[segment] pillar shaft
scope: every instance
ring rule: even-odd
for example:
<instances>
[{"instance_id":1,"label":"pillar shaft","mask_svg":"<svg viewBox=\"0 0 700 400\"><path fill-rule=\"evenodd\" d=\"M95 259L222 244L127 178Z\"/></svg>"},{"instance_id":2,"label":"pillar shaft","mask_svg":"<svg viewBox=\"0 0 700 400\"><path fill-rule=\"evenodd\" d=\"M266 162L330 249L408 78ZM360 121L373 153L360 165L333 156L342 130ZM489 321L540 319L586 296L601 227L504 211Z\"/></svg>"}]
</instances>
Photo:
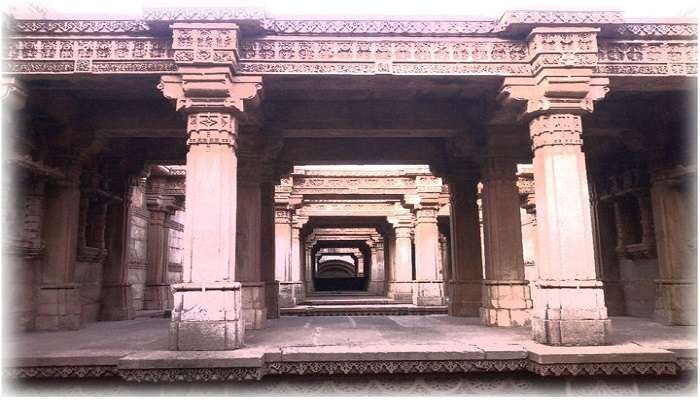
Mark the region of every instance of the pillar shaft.
<instances>
[{"instance_id":1,"label":"pillar shaft","mask_svg":"<svg viewBox=\"0 0 700 400\"><path fill-rule=\"evenodd\" d=\"M144 308L148 310L164 310L172 307L170 289L167 276L169 257L169 228L167 224L170 212L162 208L149 208L150 213L148 230L147 251L147 263L146 286L144 296Z\"/></svg>"},{"instance_id":2,"label":"pillar shaft","mask_svg":"<svg viewBox=\"0 0 700 400\"><path fill-rule=\"evenodd\" d=\"M275 234L274 203L274 185L268 180L264 180L261 186L261 219L260 223L261 239L260 247L261 253L261 275L262 279L265 283L265 302L267 313L267 319L273 319L279 317L278 299L279 283L275 275L275 245L276 241Z\"/></svg>"},{"instance_id":3,"label":"pillar shaft","mask_svg":"<svg viewBox=\"0 0 700 400\"><path fill-rule=\"evenodd\" d=\"M294 292L294 283L292 273L292 237L291 210L286 208L277 207L275 210L275 275L278 282L279 280L279 294L278 301L279 307L293 307L296 303Z\"/></svg>"},{"instance_id":4,"label":"pillar shaft","mask_svg":"<svg viewBox=\"0 0 700 400\"><path fill-rule=\"evenodd\" d=\"M539 342L554 345L599 345L607 342L610 325L604 300L602 284L596 277L591 225L590 206L585 160L581 147L581 116L561 113L535 117L530 123L530 134L533 142L535 191L537 199L537 258L536 263L538 278L532 321L533 338Z\"/></svg>"},{"instance_id":5,"label":"pillar shaft","mask_svg":"<svg viewBox=\"0 0 700 400\"><path fill-rule=\"evenodd\" d=\"M373 294L381 295L385 294L386 277L385 266L385 258L384 241L381 236L373 236L374 245L371 249L371 265L369 286L368 291Z\"/></svg>"},{"instance_id":6,"label":"pillar shaft","mask_svg":"<svg viewBox=\"0 0 700 400\"><path fill-rule=\"evenodd\" d=\"M236 256L237 280L241 282L242 290L242 302L243 316L246 329L262 329L265 324L267 312L265 304L265 284L262 279L261 256L261 213L262 197L260 183L260 161L255 157L247 154L239 159L239 189L237 194L238 202L236 246L237 250Z\"/></svg>"},{"instance_id":7,"label":"pillar shaft","mask_svg":"<svg viewBox=\"0 0 700 400\"><path fill-rule=\"evenodd\" d=\"M239 348L243 343L244 327L241 312L241 298L240 283L236 282L236 257L237 159L235 151L237 128L236 119L230 114L222 112L196 112L188 115L188 142L186 188L187 207L184 238L184 250L183 283L173 285L175 298L171 327L171 349L176 350L222 350Z\"/></svg>"},{"instance_id":8,"label":"pillar shaft","mask_svg":"<svg viewBox=\"0 0 700 400\"><path fill-rule=\"evenodd\" d=\"M451 187L451 208L450 223L452 243L451 250L452 254L451 273L451 280L449 284L449 295L448 314L452 316L478 316L481 304L482 274L481 239L480 231L479 212L477 202L478 171L466 171L453 177Z\"/></svg>"},{"instance_id":9,"label":"pillar shaft","mask_svg":"<svg viewBox=\"0 0 700 400\"><path fill-rule=\"evenodd\" d=\"M653 176L651 195L659 270L659 277L656 281L656 297L654 313L654 319L668 325L697 325L697 252L695 244L696 225L690 216L696 208L692 200L691 188L695 179L694 173L689 174L680 167L673 169L658 171Z\"/></svg>"},{"instance_id":10,"label":"pillar shaft","mask_svg":"<svg viewBox=\"0 0 700 400\"><path fill-rule=\"evenodd\" d=\"M532 306L528 283L524 278L524 269L520 212L520 201L517 183L515 159L496 156L487 158L484 166L482 198L484 221L485 278L483 290L483 305L480 311L482 321L485 325L508 326L520 326L529 325L529 311Z\"/></svg>"},{"instance_id":11,"label":"pillar shaft","mask_svg":"<svg viewBox=\"0 0 700 400\"><path fill-rule=\"evenodd\" d=\"M395 300L405 302L412 302L413 281L412 278L412 251L411 230L412 220L411 216L403 216L397 218L394 222L394 245L395 253L393 257L391 280L389 283L389 294Z\"/></svg>"},{"instance_id":12,"label":"pillar shaft","mask_svg":"<svg viewBox=\"0 0 700 400\"><path fill-rule=\"evenodd\" d=\"M53 186L47 191L46 202L47 206L45 214L44 237L45 249L37 305L37 312L35 320L35 329L40 330L46 330L79 329L81 320L81 307L79 295L79 285L75 283L74 276L78 240L79 220L80 192L77 182L78 171L73 171L75 179L60 185ZM72 167L79 167L76 162Z\"/></svg>"},{"instance_id":13,"label":"pillar shaft","mask_svg":"<svg viewBox=\"0 0 700 400\"><path fill-rule=\"evenodd\" d=\"M107 209L107 224L106 243L107 253L103 273L102 303L100 308L101 312L100 320L125 320L134 318L133 297L127 275L126 248L128 221L129 190L124 190L126 194L121 202L112 203Z\"/></svg>"},{"instance_id":14,"label":"pillar shaft","mask_svg":"<svg viewBox=\"0 0 700 400\"><path fill-rule=\"evenodd\" d=\"M414 305L440 305L444 304L444 296L439 261L439 233L437 223L437 206L422 206L417 210L417 214L415 230L415 237L416 283L413 294Z\"/></svg>"}]
</instances>

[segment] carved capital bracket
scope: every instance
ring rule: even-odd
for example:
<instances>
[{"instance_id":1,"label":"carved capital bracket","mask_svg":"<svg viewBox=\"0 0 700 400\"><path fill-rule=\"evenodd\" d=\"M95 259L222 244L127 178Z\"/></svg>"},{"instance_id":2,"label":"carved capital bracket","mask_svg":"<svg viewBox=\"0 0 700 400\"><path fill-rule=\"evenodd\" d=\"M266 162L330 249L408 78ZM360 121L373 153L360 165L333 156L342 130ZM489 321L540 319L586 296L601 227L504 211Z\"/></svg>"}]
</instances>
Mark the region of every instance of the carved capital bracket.
<instances>
[{"instance_id":1,"label":"carved capital bracket","mask_svg":"<svg viewBox=\"0 0 700 400\"><path fill-rule=\"evenodd\" d=\"M10 110L18 110L24 107L26 101L27 95L24 89L24 87L18 79L14 77L2 77L2 89L0 93L0 98L4 107L6 107Z\"/></svg>"},{"instance_id":2,"label":"carved capital bracket","mask_svg":"<svg viewBox=\"0 0 700 400\"><path fill-rule=\"evenodd\" d=\"M226 71L217 68L199 71L196 67L176 75L163 75L158 86L166 98L175 101L176 110L190 112L214 111L230 113L242 118L249 107L258 107L261 100L262 78L258 76L232 76Z\"/></svg>"}]
</instances>

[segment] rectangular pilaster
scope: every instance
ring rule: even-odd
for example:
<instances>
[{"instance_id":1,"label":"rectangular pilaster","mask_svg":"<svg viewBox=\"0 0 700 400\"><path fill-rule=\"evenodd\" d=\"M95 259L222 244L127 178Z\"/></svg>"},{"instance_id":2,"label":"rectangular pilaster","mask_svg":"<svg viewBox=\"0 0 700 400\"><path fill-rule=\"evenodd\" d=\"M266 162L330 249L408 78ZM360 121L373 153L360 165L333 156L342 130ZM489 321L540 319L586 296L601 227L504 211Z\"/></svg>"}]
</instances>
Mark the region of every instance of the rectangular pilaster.
<instances>
[{"instance_id":1,"label":"rectangular pilaster","mask_svg":"<svg viewBox=\"0 0 700 400\"><path fill-rule=\"evenodd\" d=\"M147 269L146 282L144 296L144 309L149 310L163 310L170 309L172 305L170 286L167 279L167 272L169 256L169 229L167 225L170 212L163 208L159 208L149 207L150 215L149 219L147 249Z\"/></svg>"},{"instance_id":2,"label":"rectangular pilaster","mask_svg":"<svg viewBox=\"0 0 700 400\"><path fill-rule=\"evenodd\" d=\"M291 307L295 305L294 289L292 281L291 262L292 231L291 220L291 211L285 207L275 207L275 273L276 279L279 283L279 297L278 299L279 307Z\"/></svg>"}]
</instances>

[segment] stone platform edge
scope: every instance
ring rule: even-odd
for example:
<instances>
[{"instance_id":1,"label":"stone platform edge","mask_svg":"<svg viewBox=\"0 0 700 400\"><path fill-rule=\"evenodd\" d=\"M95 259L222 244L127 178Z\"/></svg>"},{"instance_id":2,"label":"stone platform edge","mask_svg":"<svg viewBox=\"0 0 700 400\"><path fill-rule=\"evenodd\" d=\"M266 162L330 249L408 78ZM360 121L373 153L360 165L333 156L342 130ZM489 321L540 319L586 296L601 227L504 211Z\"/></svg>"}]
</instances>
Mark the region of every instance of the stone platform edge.
<instances>
[{"instance_id":1,"label":"stone platform edge","mask_svg":"<svg viewBox=\"0 0 700 400\"><path fill-rule=\"evenodd\" d=\"M697 349L662 350L633 345L591 347L577 353L580 348L562 348L527 344L488 347L481 345L458 346L430 345L395 346L341 346L287 347L272 349L243 349L222 352L142 351L131 353L121 358L99 362L93 357L50 358L46 357L26 357L7 360L3 369L5 378L16 379L39 378L84 378L119 377L129 382L173 382L254 381L269 375L315 375L394 374L506 372L528 371L540 376L645 375L674 375L682 371L697 370Z\"/></svg>"}]
</instances>

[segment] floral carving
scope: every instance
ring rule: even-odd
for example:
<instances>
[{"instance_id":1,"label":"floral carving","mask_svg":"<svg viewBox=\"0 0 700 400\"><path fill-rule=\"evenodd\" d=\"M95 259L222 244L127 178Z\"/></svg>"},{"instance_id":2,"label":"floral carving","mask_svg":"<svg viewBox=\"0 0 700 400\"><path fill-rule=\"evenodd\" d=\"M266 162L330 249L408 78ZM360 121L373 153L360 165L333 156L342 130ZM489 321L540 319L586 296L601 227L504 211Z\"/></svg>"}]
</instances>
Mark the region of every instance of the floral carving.
<instances>
[{"instance_id":1,"label":"floral carving","mask_svg":"<svg viewBox=\"0 0 700 400\"><path fill-rule=\"evenodd\" d=\"M199 113L193 113L188 116L187 132L188 136L187 145L203 145L207 146L216 145L236 146L236 140L235 121L230 114L222 113L201 112Z\"/></svg>"}]
</instances>

